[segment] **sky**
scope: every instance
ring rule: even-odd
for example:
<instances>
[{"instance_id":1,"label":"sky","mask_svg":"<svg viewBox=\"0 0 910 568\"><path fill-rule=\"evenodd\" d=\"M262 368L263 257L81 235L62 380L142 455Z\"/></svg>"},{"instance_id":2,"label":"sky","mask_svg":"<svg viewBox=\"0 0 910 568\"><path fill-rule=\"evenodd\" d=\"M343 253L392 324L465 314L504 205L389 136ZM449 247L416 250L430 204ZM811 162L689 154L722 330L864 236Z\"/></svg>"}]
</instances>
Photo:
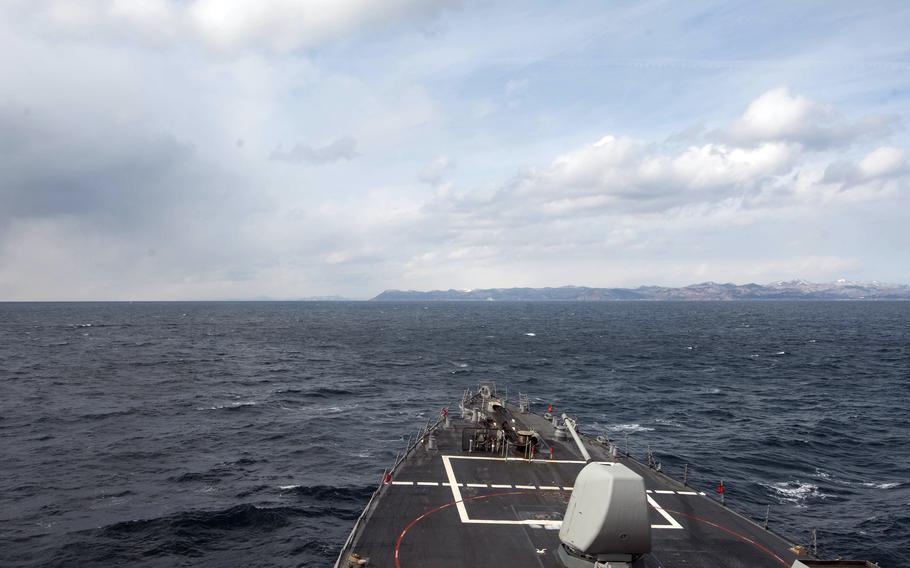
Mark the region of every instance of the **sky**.
<instances>
[{"instance_id":1,"label":"sky","mask_svg":"<svg viewBox=\"0 0 910 568\"><path fill-rule=\"evenodd\" d=\"M384 290L580 285L601 287L806 279L821 282L842 278L910 284L910 4L905 1L536 2L432 0L0 0L0 300L156 300L291 299L331 295L367 299Z\"/></svg>"}]
</instances>

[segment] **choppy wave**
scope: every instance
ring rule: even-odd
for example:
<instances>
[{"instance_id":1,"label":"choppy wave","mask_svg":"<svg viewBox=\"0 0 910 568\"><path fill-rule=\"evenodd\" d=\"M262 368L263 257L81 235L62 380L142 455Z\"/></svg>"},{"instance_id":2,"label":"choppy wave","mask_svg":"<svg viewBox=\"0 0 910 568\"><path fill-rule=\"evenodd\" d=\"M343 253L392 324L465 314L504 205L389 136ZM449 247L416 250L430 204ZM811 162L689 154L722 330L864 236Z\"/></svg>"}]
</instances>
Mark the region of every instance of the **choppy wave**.
<instances>
[{"instance_id":1,"label":"choppy wave","mask_svg":"<svg viewBox=\"0 0 910 568\"><path fill-rule=\"evenodd\" d=\"M689 463L689 484L709 492L725 478L732 506L755 518L770 502L775 529L796 541L817 527L821 546L846 556L874 556L884 566L898 566L910 544L910 451L903 434L910 429L910 387L902 373L910 366L910 303L784 303L434 304L430 305L274 303L154 304L0 304L0 360L9 378L0 401L0 437L8 486L0 495L0 510L17 512L0 545L0 566L330 565L388 465L420 425L482 381L530 395L537 412L551 404L578 417L582 431L608 435L640 458L650 448L666 473L679 475Z\"/></svg>"}]
</instances>

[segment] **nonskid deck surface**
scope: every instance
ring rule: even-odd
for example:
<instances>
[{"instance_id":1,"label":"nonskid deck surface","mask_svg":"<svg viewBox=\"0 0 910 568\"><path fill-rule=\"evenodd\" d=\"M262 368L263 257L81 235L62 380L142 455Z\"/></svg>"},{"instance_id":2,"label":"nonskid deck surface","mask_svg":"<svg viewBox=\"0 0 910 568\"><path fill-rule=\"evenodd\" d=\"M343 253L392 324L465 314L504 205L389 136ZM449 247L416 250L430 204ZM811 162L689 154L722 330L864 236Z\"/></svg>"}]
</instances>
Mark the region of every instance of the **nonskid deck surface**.
<instances>
[{"instance_id":1,"label":"nonskid deck surface","mask_svg":"<svg viewBox=\"0 0 910 568\"><path fill-rule=\"evenodd\" d=\"M537 567L563 567L555 554L559 545L558 530L578 472L587 464L573 440L556 441L551 424L536 414L520 414L510 407L521 428L537 431L554 450L554 459L526 459L462 452L462 429L475 426L465 420L453 419L451 428L437 430L437 450L415 449L397 470L391 482L383 487L372 504L343 558L354 552L370 559L369 567L396 567L396 550L400 567L478 568ZM632 459L617 459L645 478L652 530L652 551L633 565L642 568L790 567L796 557L788 542L727 509L701 493L669 479ZM605 447L588 438L582 439L593 461L613 464Z\"/></svg>"}]
</instances>

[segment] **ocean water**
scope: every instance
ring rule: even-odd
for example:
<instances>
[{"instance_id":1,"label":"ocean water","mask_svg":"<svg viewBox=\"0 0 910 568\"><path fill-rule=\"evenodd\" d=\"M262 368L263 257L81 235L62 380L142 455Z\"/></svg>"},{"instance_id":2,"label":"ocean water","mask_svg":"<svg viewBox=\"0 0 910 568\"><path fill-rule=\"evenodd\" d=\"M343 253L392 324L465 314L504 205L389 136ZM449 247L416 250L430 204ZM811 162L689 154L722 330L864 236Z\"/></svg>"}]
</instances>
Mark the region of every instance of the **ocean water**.
<instances>
[{"instance_id":1,"label":"ocean water","mask_svg":"<svg viewBox=\"0 0 910 568\"><path fill-rule=\"evenodd\" d=\"M583 431L609 435L643 459L648 447L666 471L677 476L688 462L691 484L709 491L723 478L729 505L759 519L771 505L770 528L802 544L816 528L820 552L873 559L891 568L910 564L910 303L770 303L158 303L0 304L0 566L330 566L383 472L410 434L468 387L493 380L501 391L528 393L539 411L548 403L577 416Z\"/></svg>"}]
</instances>

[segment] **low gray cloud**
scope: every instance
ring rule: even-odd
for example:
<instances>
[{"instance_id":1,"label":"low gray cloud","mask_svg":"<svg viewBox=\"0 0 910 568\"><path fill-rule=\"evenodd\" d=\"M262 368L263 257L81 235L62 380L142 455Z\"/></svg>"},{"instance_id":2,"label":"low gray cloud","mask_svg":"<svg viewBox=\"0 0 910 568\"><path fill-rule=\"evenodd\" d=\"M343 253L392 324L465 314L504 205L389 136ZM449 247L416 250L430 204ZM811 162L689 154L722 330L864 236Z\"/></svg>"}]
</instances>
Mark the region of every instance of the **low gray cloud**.
<instances>
[{"instance_id":1,"label":"low gray cloud","mask_svg":"<svg viewBox=\"0 0 910 568\"><path fill-rule=\"evenodd\" d=\"M93 216L97 222L134 224L138 220L147 220L150 212L168 206L180 198L181 189L192 177L194 147L166 133L152 133L117 126L96 116L89 129L72 130L58 127L53 120L39 109L25 113L8 110L0 113L0 168L3 172L0 197L5 206L0 210L0 218L25 217L51 217L56 215Z\"/></svg>"},{"instance_id":2,"label":"low gray cloud","mask_svg":"<svg viewBox=\"0 0 910 568\"><path fill-rule=\"evenodd\" d=\"M271 153L270 159L274 161L302 164L319 165L342 161L347 161L355 159L360 155L357 151L357 141L352 137L346 136L337 139L326 145L316 147L304 144L297 144L288 151L282 150L280 147Z\"/></svg>"}]
</instances>

